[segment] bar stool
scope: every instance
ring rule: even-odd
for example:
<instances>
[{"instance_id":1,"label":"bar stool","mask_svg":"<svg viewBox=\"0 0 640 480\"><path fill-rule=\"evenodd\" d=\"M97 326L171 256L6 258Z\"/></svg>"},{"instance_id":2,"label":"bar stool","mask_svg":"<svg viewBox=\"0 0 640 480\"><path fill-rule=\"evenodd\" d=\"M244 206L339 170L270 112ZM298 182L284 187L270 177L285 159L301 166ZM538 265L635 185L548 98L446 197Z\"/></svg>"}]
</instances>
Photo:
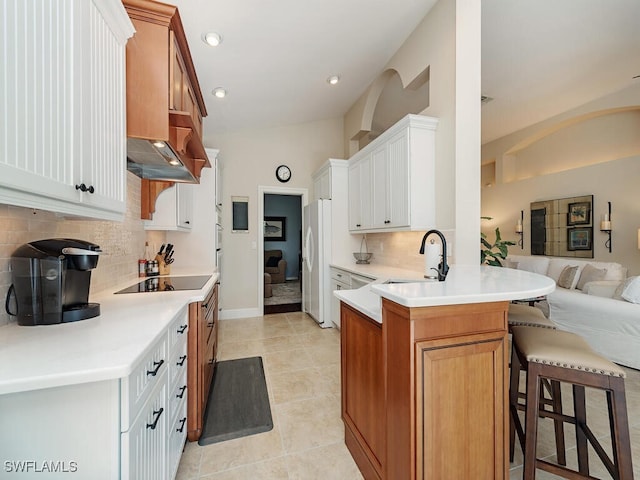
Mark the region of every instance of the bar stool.
<instances>
[{"instance_id":1,"label":"bar stool","mask_svg":"<svg viewBox=\"0 0 640 480\"><path fill-rule=\"evenodd\" d=\"M525 429L520 441L524 452L524 480L534 480L536 467L566 478L594 478L589 476L588 447L589 442L612 477L617 480L628 480L633 478L632 464L624 381L626 375L623 369L594 352L580 336L569 332L522 326L512 327L512 367L517 361L527 373ZM575 425L578 465L577 471L536 458L537 420L538 415L557 419ZM605 390L607 399L613 456L611 460L586 423L585 387ZM573 387L574 416L540 410L539 399L539 387L541 378L570 383ZM517 384L511 376L510 412L517 429L523 430L517 414Z\"/></svg>"},{"instance_id":2,"label":"bar stool","mask_svg":"<svg viewBox=\"0 0 640 480\"><path fill-rule=\"evenodd\" d=\"M514 326L526 326L544 328L556 330L555 324L544 315L541 310L535 307L521 304L509 304L508 321L509 333ZM541 378L541 384L545 387L540 389L540 395L539 399L541 407L550 406L554 413L562 414L562 399L560 382ZM557 461L561 465L566 465L566 452L564 438L564 422L559 419L554 419L554 429ZM525 399L525 394L518 391L517 386L519 382L520 372L523 370L519 362L511 362L511 366L515 365L518 368L512 368L510 374L510 383L516 385L516 389L509 392L515 396L516 408L524 411L524 405L519 403L517 399ZM517 431L521 443L523 443L524 433L512 419L510 423L510 461L513 462L515 453L515 436ZM549 399L545 395L545 390L549 393Z\"/></svg>"}]
</instances>

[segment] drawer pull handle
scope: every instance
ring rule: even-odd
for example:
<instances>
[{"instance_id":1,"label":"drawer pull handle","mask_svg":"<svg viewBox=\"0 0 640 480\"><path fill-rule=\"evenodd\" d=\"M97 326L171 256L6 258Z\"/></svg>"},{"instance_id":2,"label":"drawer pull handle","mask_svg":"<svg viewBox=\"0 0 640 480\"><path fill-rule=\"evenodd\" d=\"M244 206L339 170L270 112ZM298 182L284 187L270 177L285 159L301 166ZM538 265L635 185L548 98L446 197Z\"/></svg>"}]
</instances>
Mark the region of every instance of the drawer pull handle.
<instances>
[{"instance_id":1,"label":"drawer pull handle","mask_svg":"<svg viewBox=\"0 0 640 480\"><path fill-rule=\"evenodd\" d=\"M179 428L175 430L180 433L182 433L183 432L186 420L186 418L185 416L182 420L181 418L180 424L181 424Z\"/></svg>"},{"instance_id":2,"label":"drawer pull handle","mask_svg":"<svg viewBox=\"0 0 640 480\"><path fill-rule=\"evenodd\" d=\"M159 362L154 361L152 365L156 368L153 370L147 370L147 375L149 375L156 376L156 375L161 367L164 363L164 360L160 360Z\"/></svg>"},{"instance_id":3,"label":"drawer pull handle","mask_svg":"<svg viewBox=\"0 0 640 480\"><path fill-rule=\"evenodd\" d=\"M179 334L183 334L186 330L187 329L187 325L182 325L181 327L177 329L177 333Z\"/></svg>"},{"instance_id":4,"label":"drawer pull handle","mask_svg":"<svg viewBox=\"0 0 640 480\"><path fill-rule=\"evenodd\" d=\"M153 430L157 427L157 424L164 410L164 408L160 408L160 410L156 411L154 410L153 415L154 413L155 418L152 424L147 424L145 428L149 428Z\"/></svg>"},{"instance_id":5,"label":"drawer pull handle","mask_svg":"<svg viewBox=\"0 0 640 480\"><path fill-rule=\"evenodd\" d=\"M342 276L342 274L336 274L338 275L336 276L341 278Z\"/></svg>"},{"instance_id":6,"label":"drawer pull handle","mask_svg":"<svg viewBox=\"0 0 640 480\"><path fill-rule=\"evenodd\" d=\"M82 183L78 185L75 185L75 189L84 192L88 192L92 195L95 191L94 187L92 186L87 187L84 183Z\"/></svg>"},{"instance_id":7,"label":"drawer pull handle","mask_svg":"<svg viewBox=\"0 0 640 480\"><path fill-rule=\"evenodd\" d=\"M176 395L176 398L183 398L185 392L187 388L186 384L179 389L180 391L180 393Z\"/></svg>"},{"instance_id":8,"label":"drawer pull handle","mask_svg":"<svg viewBox=\"0 0 640 480\"><path fill-rule=\"evenodd\" d=\"M187 357L187 355L184 355L178 358L180 358L180 361L175 364L178 366L183 366Z\"/></svg>"}]
</instances>

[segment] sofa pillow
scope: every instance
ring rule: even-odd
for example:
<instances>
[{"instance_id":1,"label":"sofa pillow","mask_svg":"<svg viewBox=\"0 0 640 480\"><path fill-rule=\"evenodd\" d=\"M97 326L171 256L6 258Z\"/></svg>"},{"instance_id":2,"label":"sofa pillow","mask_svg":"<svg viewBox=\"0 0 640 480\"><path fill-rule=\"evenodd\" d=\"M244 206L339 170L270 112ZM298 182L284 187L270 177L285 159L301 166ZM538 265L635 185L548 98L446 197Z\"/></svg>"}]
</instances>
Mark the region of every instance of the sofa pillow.
<instances>
[{"instance_id":1,"label":"sofa pillow","mask_svg":"<svg viewBox=\"0 0 640 480\"><path fill-rule=\"evenodd\" d=\"M640 277L635 277L624 290L622 293L622 298L627 301L636 304L640 304Z\"/></svg>"},{"instance_id":2,"label":"sofa pillow","mask_svg":"<svg viewBox=\"0 0 640 480\"><path fill-rule=\"evenodd\" d=\"M578 274L578 266L565 266L559 276L557 283L558 286L564 288L569 289L572 287L575 276Z\"/></svg>"},{"instance_id":3,"label":"sofa pillow","mask_svg":"<svg viewBox=\"0 0 640 480\"><path fill-rule=\"evenodd\" d=\"M627 287L632 282L639 277L633 276L632 277L628 277L625 281L621 282L616 289L612 297L614 299L618 300L622 300L622 294L623 292Z\"/></svg>"},{"instance_id":4,"label":"sofa pillow","mask_svg":"<svg viewBox=\"0 0 640 480\"><path fill-rule=\"evenodd\" d=\"M279 257L272 256L268 258L265 266L268 267L277 267L280 259L280 257Z\"/></svg>"},{"instance_id":5,"label":"sofa pillow","mask_svg":"<svg viewBox=\"0 0 640 480\"><path fill-rule=\"evenodd\" d=\"M582 270L579 280L576 287L577 289L582 290L585 284L592 281L599 281L604 279L606 275L607 271L606 269L599 269L594 267L590 264L587 264Z\"/></svg>"}]
</instances>

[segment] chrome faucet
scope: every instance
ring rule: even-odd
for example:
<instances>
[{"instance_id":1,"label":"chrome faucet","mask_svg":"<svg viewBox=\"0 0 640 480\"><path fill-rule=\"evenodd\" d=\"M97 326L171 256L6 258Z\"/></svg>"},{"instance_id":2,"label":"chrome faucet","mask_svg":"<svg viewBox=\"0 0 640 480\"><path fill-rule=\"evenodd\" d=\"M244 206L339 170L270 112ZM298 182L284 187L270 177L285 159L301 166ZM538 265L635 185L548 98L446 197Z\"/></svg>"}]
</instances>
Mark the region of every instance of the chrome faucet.
<instances>
[{"instance_id":1,"label":"chrome faucet","mask_svg":"<svg viewBox=\"0 0 640 480\"><path fill-rule=\"evenodd\" d=\"M443 234L439 230L433 229L427 232L424 236L422 240L421 247L419 253L424 255L425 251L425 244L427 239L430 235L435 233L440 237L442 244L442 261L438 265L438 269L432 268L432 269L437 271L438 275L438 281L445 281L449 268L447 261L447 253L446 240Z\"/></svg>"}]
</instances>

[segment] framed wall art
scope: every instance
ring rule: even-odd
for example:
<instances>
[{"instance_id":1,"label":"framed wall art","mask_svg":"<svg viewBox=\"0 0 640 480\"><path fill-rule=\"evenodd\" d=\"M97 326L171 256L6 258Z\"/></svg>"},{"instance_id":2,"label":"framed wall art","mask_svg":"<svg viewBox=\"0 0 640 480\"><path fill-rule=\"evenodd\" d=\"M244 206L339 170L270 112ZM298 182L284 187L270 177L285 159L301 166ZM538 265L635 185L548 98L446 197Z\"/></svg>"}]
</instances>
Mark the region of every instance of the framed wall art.
<instances>
[{"instance_id":1,"label":"framed wall art","mask_svg":"<svg viewBox=\"0 0 640 480\"><path fill-rule=\"evenodd\" d=\"M592 246L592 226L587 228L574 228L568 230L568 235L567 242L568 250L572 251L577 250L591 250Z\"/></svg>"},{"instance_id":2,"label":"framed wall art","mask_svg":"<svg viewBox=\"0 0 640 480\"><path fill-rule=\"evenodd\" d=\"M577 202L575 203L569 203L568 208L567 225L571 226L576 225L589 225L591 221L591 202Z\"/></svg>"},{"instance_id":3,"label":"framed wall art","mask_svg":"<svg viewBox=\"0 0 640 480\"><path fill-rule=\"evenodd\" d=\"M286 217L266 216L264 218L264 241L286 241Z\"/></svg>"}]
</instances>

